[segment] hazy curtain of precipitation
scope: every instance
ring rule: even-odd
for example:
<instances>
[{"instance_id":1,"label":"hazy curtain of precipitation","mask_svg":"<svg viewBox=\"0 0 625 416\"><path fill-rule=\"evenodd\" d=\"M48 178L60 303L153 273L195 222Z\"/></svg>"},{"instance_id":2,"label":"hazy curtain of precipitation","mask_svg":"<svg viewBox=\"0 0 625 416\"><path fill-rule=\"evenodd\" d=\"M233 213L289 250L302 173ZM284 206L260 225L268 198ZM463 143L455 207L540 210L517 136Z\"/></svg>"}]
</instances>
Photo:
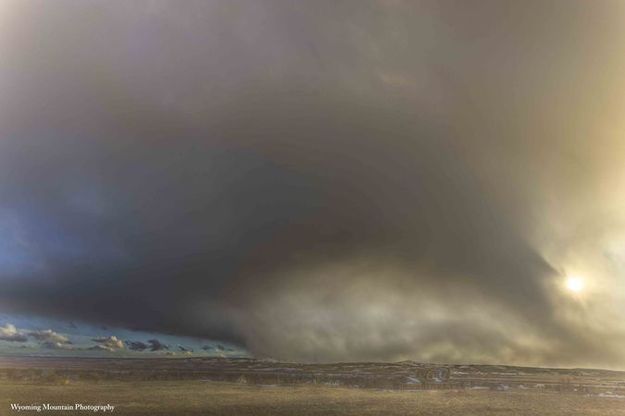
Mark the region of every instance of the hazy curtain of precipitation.
<instances>
[{"instance_id":1,"label":"hazy curtain of precipitation","mask_svg":"<svg viewBox=\"0 0 625 416\"><path fill-rule=\"evenodd\" d=\"M623 5L616 2L435 2L373 1L299 3L272 1L165 2L43 1L5 1L0 7L0 284L0 312L42 314L138 329L229 340L247 347L253 354L304 360L414 360L625 367L625 271L623 95ZM575 277L578 289L571 290L566 280Z\"/></svg>"}]
</instances>

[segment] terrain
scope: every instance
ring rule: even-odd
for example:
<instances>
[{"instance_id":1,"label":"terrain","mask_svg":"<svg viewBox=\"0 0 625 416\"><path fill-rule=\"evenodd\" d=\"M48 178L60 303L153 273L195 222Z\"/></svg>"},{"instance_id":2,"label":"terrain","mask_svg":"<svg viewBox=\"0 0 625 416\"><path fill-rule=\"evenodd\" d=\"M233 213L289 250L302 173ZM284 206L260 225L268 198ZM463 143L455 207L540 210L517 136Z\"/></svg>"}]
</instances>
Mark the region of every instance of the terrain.
<instances>
[{"instance_id":1,"label":"terrain","mask_svg":"<svg viewBox=\"0 0 625 416\"><path fill-rule=\"evenodd\" d=\"M114 405L114 414L131 415L334 415L530 415L625 415L625 372L579 369L553 369L503 366L465 365L446 366L423 364L408 361L396 363L350 363L316 364L290 363L249 359L189 358L108 359L22 357L18 358L0 358L0 415L19 414L10 407L12 403L61 405L77 403Z\"/></svg>"}]
</instances>

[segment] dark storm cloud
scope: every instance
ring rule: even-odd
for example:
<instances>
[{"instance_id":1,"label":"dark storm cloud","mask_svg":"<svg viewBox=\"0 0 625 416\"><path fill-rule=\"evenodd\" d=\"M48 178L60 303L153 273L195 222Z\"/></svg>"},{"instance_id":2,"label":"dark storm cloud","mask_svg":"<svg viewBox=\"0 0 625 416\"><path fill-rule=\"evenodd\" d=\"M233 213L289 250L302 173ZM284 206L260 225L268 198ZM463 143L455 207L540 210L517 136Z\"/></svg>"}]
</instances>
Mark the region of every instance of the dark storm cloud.
<instances>
[{"instance_id":1,"label":"dark storm cloud","mask_svg":"<svg viewBox=\"0 0 625 416\"><path fill-rule=\"evenodd\" d=\"M158 339L151 339L146 342L149 344L150 351L155 352L155 351L168 350L169 346L160 342Z\"/></svg>"},{"instance_id":2,"label":"dark storm cloud","mask_svg":"<svg viewBox=\"0 0 625 416\"><path fill-rule=\"evenodd\" d=\"M622 52L619 6L610 3L464 2L231 2L15 2L3 4L0 86L0 232L0 307L8 311L50 314L109 325L219 339L247 346L255 354L297 359L426 359L623 365L625 358L616 346L625 336L620 327L588 329L588 315L579 324L558 312L563 303L551 289L565 266L546 258L553 241L543 236L546 222L578 218L567 203L583 201L601 175L611 143L596 136L602 147L583 141L610 112ZM127 344L131 350L168 348L157 340ZM596 341L609 331L616 336L598 352Z\"/></svg>"},{"instance_id":3,"label":"dark storm cloud","mask_svg":"<svg viewBox=\"0 0 625 416\"><path fill-rule=\"evenodd\" d=\"M126 341L126 346L127 344L128 349L135 351L143 351L147 349L148 345L142 342L138 341Z\"/></svg>"},{"instance_id":4,"label":"dark storm cloud","mask_svg":"<svg viewBox=\"0 0 625 416\"><path fill-rule=\"evenodd\" d=\"M14 334L10 335L0 335L0 341L19 342L27 342L28 340L27 336L26 336L22 334Z\"/></svg>"}]
</instances>

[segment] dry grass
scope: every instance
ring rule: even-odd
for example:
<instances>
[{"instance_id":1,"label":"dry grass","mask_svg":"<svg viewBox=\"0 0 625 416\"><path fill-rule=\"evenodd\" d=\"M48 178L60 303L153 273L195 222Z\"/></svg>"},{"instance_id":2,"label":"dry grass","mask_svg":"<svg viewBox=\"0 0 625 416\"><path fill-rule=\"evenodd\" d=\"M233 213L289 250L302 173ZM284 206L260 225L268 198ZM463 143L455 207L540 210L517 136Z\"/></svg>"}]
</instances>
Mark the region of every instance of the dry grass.
<instances>
[{"instance_id":1,"label":"dry grass","mask_svg":"<svg viewBox=\"0 0 625 416\"><path fill-rule=\"evenodd\" d=\"M225 383L194 381L148 381L133 383L128 382L72 383L67 385L0 382L0 415L19 414L10 410L9 403L36 404L42 403L63 404L81 402L87 404L111 404L117 407L114 414L125 415L304 415L445 415L480 416L503 415L544 416L569 415L600 416L625 415L625 400L568 394L516 391L512 392L478 391L385 391L319 386L250 386Z\"/></svg>"}]
</instances>

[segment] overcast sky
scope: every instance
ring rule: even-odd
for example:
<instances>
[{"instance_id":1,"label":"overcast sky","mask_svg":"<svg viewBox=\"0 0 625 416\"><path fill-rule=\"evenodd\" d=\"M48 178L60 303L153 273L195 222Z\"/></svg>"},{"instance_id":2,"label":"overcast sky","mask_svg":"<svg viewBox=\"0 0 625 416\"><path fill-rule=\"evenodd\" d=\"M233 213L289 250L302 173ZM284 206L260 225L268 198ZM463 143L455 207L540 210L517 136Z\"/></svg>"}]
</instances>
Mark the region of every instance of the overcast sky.
<instances>
[{"instance_id":1,"label":"overcast sky","mask_svg":"<svg viewBox=\"0 0 625 416\"><path fill-rule=\"evenodd\" d=\"M355 360L405 360L625 368L625 3L618 1L264 1L57 1L4 0L0 7L0 312L12 316L39 316L155 333L219 340L261 357L314 361Z\"/></svg>"}]
</instances>

